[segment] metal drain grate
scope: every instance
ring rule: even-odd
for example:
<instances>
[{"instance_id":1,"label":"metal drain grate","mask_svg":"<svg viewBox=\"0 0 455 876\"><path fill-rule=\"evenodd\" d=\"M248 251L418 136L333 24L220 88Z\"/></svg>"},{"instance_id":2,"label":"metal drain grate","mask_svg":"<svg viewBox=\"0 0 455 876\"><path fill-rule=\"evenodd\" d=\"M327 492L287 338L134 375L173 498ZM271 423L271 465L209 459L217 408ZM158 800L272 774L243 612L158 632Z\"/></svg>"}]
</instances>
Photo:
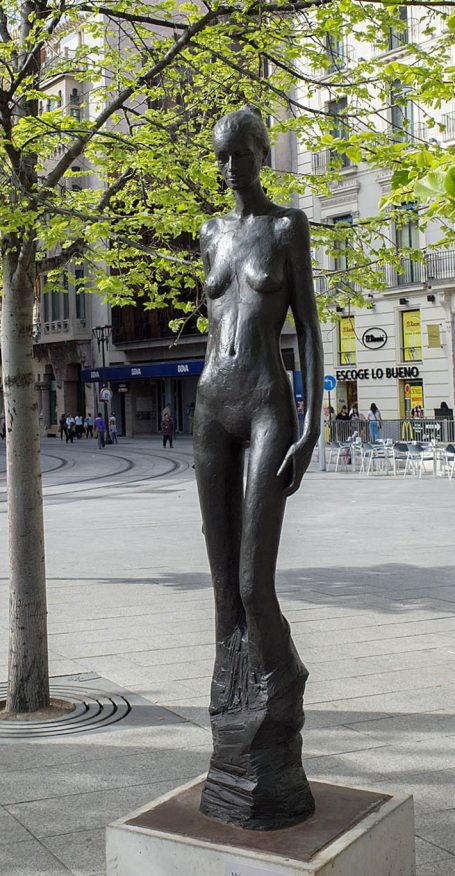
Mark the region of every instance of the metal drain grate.
<instances>
[{"instance_id":1,"label":"metal drain grate","mask_svg":"<svg viewBox=\"0 0 455 876\"><path fill-rule=\"evenodd\" d=\"M107 726L117 723L131 713L132 705L123 695L107 693L87 688L81 688L81 684L70 684L60 685L51 683L50 687L51 697L66 701L75 705L74 710L59 717L41 721L18 720L6 721L0 721L0 741L9 740L17 741L23 739L28 741L37 738L68 735L102 729ZM6 684L0 684L0 702L6 699Z\"/></svg>"}]
</instances>

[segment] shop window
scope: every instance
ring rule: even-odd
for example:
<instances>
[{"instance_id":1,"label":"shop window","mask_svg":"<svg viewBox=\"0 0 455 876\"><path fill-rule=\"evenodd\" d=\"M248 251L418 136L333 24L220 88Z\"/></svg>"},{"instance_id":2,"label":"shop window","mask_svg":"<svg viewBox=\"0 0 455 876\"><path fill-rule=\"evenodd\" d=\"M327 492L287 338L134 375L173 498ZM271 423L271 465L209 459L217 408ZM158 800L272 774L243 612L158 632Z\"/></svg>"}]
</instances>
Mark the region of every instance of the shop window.
<instances>
[{"instance_id":1,"label":"shop window","mask_svg":"<svg viewBox=\"0 0 455 876\"><path fill-rule=\"evenodd\" d=\"M420 361L422 357L421 322L420 309L401 311L402 360L408 362Z\"/></svg>"},{"instance_id":2,"label":"shop window","mask_svg":"<svg viewBox=\"0 0 455 876\"><path fill-rule=\"evenodd\" d=\"M338 330L339 334L339 361L341 365L350 365L356 363L356 345L355 322L355 318L351 316L346 317L342 317L339 322L339 326Z\"/></svg>"}]
</instances>

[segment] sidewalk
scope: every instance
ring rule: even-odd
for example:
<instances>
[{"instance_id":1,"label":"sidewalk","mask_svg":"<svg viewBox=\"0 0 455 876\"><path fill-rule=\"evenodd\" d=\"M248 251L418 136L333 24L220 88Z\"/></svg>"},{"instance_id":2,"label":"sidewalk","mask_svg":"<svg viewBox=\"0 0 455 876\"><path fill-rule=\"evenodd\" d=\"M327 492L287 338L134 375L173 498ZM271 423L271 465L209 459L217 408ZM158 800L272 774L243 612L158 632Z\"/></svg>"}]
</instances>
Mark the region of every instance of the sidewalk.
<instances>
[{"instance_id":1,"label":"sidewalk","mask_svg":"<svg viewBox=\"0 0 455 876\"><path fill-rule=\"evenodd\" d=\"M101 452L83 440L72 446L50 439L43 443L45 477L51 671L55 686L80 688L82 700L105 690L117 706L126 700L133 705L129 715L116 723L94 726L85 732L27 741L0 741L0 875L5 876L103 876L105 825L206 770L211 747L207 709L213 656L213 598L200 522L190 439L179 439L172 451L162 449L156 440L122 440ZM315 466L298 494L289 500L279 558L277 582L282 607L310 676L307 686L304 760L308 776L415 794L418 876L455 876L455 812L453 796L455 777L455 677L454 482L432 479L354 478L350 475L319 473ZM0 681L6 681L7 617L6 520L0 457Z\"/></svg>"}]
</instances>

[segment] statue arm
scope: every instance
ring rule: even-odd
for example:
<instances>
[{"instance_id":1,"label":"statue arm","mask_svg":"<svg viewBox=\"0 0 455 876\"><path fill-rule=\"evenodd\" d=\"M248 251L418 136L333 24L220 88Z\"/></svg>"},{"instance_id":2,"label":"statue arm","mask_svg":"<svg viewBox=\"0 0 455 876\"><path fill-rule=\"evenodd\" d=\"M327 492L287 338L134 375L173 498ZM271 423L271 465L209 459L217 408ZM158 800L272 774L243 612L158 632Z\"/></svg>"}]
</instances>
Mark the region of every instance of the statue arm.
<instances>
[{"instance_id":1,"label":"statue arm","mask_svg":"<svg viewBox=\"0 0 455 876\"><path fill-rule=\"evenodd\" d=\"M302 478L310 463L313 450L319 435L323 392L323 348L312 277L310 237L308 221L304 213L296 210L292 217L292 225L289 240L289 258L288 263L291 286L290 304L296 325L305 409L305 415L302 435L297 442L290 447L278 472L280 476L292 463L292 478L285 492L290 495L298 489Z\"/></svg>"}]
</instances>

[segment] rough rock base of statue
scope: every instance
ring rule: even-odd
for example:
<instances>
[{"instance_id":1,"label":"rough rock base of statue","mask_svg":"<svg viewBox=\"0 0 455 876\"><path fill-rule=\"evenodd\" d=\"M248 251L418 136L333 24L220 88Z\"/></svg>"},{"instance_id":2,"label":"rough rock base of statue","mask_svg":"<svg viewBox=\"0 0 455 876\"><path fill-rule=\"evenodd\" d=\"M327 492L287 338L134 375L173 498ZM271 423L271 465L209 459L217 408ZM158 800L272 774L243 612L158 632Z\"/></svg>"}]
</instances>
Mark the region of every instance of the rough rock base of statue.
<instances>
[{"instance_id":1,"label":"rough rock base of statue","mask_svg":"<svg viewBox=\"0 0 455 876\"><path fill-rule=\"evenodd\" d=\"M210 710L214 748L207 779L201 798L201 812L220 821L255 830L267 830L287 827L307 819L314 811L314 800L302 764L302 741L300 732L304 722L303 697L308 672L303 665L289 635L281 664L267 675L254 672L249 665L247 633L238 629L227 642L218 643Z\"/></svg>"}]
</instances>

